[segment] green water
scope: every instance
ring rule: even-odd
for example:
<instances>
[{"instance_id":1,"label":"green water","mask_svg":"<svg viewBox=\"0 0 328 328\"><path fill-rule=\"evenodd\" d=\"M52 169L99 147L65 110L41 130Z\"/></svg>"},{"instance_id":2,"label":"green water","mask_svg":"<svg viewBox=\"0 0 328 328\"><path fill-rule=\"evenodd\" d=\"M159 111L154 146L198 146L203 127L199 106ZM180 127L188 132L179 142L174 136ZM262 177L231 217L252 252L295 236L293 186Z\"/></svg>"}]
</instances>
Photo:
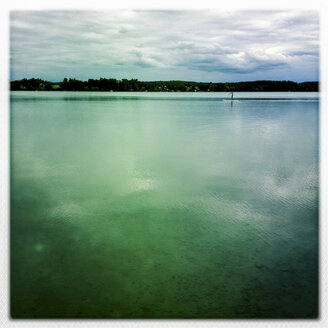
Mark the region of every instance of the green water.
<instances>
[{"instance_id":1,"label":"green water","mask_svg":"<svg viewBox=\"0 0 328 328\"><path fill-rule=\"evenodd\" d=\"M228 94L170 94L34 92L12 92L11 101L11 316L17 318L312 318L318 314L318 95L305 93L235 94L233 103L225 99Z\"/></svg>"}]
</instances>

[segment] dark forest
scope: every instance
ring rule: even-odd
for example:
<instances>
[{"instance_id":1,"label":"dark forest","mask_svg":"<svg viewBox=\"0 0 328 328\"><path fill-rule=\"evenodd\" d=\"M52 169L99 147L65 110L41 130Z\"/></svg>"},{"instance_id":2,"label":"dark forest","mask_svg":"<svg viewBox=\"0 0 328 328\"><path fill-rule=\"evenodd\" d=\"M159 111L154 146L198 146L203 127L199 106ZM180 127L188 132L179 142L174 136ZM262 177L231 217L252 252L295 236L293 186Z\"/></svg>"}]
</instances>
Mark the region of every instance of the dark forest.
<instances>
[{"instance_id":1,"label":"dark forest","mask_svg":"<svg viewBox=\"0 0 328 328\"><path fill-rule=\"evenodd\" d=\"M319 82L308 82L278 81L264 80L254 81L221 83L203 82L179 81L140 81L137 79L121 79L121 80L110 78L90 79L83 81L73 78L66 78L61 82L50 82L37 78L25 79L10 81L10 87L12 91L110 91L143 92L147 91L152 92L276 92L280 91L309 92L317 92L319 89Z\"/></svg>"}]
</instances>

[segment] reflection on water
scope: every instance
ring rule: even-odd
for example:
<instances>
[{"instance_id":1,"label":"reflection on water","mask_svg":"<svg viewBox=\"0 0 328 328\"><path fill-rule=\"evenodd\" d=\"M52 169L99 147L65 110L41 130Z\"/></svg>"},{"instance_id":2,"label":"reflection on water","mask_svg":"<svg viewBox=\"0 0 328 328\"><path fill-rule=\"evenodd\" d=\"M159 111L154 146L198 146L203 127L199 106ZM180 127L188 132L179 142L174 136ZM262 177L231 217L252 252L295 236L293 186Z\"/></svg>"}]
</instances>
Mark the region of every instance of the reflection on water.
<instances>
[{"instance_id":1,"label":"reflection on water","mask_svg":"<svg viewBox=\"0 0 328 328\"><path fill-rule=\"evenodd\" d=\"M11 314L18 318L302 318L317 316L318 299L318 104L316 95L309 95L310 100L302 100L307 94L286 93L281 95L267 94L265 99L250 100L250 95L234 95L233 103L218 94L190 96L174 94L160 98L124 93L109 101L103 93L74 94L71 99L62 93L12 93L11 103Z\"/></svg>"}]
</instances>

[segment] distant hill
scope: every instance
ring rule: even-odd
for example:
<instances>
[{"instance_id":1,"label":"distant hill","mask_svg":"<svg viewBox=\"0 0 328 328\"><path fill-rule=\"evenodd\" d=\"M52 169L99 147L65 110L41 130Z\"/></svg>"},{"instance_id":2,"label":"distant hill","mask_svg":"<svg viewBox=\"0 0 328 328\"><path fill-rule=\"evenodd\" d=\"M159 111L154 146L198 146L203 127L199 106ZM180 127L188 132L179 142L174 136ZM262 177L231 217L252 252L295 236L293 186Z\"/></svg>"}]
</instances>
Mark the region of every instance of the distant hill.
<instances>
[{"instance_id":1,"label":"distant hill","mask_svg":"<svg viewBox=\"0 0 328 328\"><path fill-rule=\"evenodd\" d=\"M70 78L66 78L61 82L50 82L38 78L26 79L11 81L10 84L11 91L102 91L127 91L172 92L264 92L285 91L314 92L319 91L319 82L314 81L310 82L276 81L266 80L239 82L220 83L204 82L180 81L140 81L137 79L121 79L121 80L109 78L91 79L84 81Z\"/></svg>"}]
</instances>

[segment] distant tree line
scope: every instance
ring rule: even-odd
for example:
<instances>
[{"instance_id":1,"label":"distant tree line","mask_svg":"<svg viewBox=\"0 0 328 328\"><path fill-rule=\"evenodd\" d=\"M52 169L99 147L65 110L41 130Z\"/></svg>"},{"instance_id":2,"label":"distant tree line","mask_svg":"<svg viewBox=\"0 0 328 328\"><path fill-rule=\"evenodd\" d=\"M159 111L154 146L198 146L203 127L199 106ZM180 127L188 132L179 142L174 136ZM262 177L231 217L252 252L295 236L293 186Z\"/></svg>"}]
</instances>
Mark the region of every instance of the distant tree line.
<instances>
[{"instance_id":1,"label":"distant tree line","mask_svg":"<svg viewBox=\"0 0 328 328\"><path fill-rule=\"evenodd\" d=\"M267 80L240 82L219 83L203 82L175 81L140 81L137 79L122 79L120 80L111 78L89 79L85 81L78 80L74 78L65 79L61 82L51 82L36 78L26 79L11 81L11 90L16 91L22 90L29 91L133 91L168 92L172 91L177 92L256 92L266 91L268 92L279 91L307 91L316 92L319 88L319 82L303 82L299 83L291 81L275 81Z\"/></svg>"}]
</instances>

